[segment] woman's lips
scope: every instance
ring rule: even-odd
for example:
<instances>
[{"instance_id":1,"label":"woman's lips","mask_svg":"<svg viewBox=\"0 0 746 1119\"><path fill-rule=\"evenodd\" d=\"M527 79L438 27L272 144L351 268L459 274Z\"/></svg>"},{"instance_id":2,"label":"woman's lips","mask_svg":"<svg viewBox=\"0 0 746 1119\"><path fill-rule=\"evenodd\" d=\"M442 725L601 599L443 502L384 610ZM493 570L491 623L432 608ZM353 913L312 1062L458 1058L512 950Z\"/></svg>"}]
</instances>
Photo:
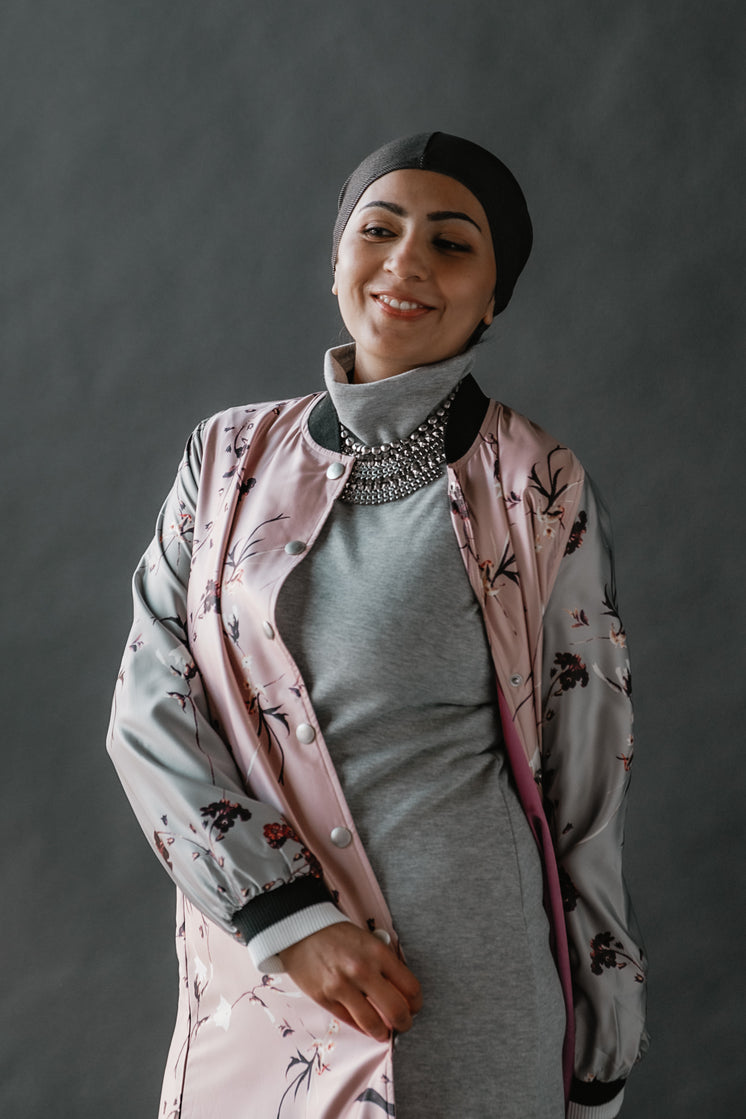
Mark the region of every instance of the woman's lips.
<instances>
[{"instance_id":1,"label":"woman's lips","mask_svg":"<svg viewBox=\"0 0 746 1119\"><path fill-rule=\"evenodd\" d=\"M405 319L417 319L427 314L433 308L414 300L401 298L385 293L374 293L373 298L384 313L393 317Z\"/></svg>"}]
</instances>

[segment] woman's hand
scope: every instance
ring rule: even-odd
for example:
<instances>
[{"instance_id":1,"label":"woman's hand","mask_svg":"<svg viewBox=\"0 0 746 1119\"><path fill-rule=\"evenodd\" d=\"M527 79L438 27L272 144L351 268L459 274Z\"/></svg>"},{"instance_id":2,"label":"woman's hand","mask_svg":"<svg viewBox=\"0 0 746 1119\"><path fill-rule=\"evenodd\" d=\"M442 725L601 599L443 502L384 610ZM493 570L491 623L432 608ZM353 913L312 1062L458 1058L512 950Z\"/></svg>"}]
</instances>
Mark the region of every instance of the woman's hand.
<instances>
[{"instance_id":1,"label":"woman's hand","mask_svg":"<svg viewBox=\"0 0 746 1119\"><path fill-rule=\"evenodd\" d=\"M326 927L302 939L279 954L285 969L297 986L316 1002L342 1021L379 1041L385 1041L392 1029L402 1033L413 1025L413 1015L421 1008L422 1000L419 982L402 961L375 936L353 924L345 922Z\"/></svg>"}]
</instances>

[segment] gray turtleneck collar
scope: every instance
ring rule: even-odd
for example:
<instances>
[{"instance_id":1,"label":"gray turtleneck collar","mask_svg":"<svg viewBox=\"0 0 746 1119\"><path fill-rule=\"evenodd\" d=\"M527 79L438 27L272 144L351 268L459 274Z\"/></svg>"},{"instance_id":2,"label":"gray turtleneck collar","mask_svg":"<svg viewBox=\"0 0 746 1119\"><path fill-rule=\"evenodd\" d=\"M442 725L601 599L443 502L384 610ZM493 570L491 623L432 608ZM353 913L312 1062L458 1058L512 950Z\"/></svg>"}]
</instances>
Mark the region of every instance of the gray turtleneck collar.
<instances>
[{"instance_id":1,"label":"gray turtleneck collar","mask_svg":"<svg viewBox=\"0 0 746 1119\"><path fill-rule=\"evenodd\" d=\"M474 358L470 350L441 362L419 367L379 381L356 384L348 382L348 375L354 364L354 343L329 350L325 357L324 377L326 386L341 423L368 446L403 438L417 427L470 371Z\"/></svg>"}]
</instances>

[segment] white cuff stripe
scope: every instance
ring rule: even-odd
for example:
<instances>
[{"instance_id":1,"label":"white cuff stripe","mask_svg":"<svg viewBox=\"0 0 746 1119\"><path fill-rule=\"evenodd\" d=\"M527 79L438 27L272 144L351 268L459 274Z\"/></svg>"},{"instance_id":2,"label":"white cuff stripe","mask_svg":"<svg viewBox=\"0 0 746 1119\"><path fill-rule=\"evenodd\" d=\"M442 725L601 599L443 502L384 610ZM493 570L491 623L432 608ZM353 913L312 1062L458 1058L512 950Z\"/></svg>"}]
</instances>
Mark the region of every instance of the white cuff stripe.
<instances>
[{"instance_id":1,"label":"white cuff stripe","mask_svg":"<svg viewBox=\"0 0 746 1119\"><path fill-rule=\"evenodd\" d=\"M270 926L251 939L248 945L248 950L255 965L260 972L272 974L283 971L282 963L277 954L286 948L320 929L350 920L330 902L320 902L290 915Z\"/></svg>"},{"instance_id":2,"label":"white cuff stripe","mask_svg":"<svg viewBox=\"0 0 746 1119\"><path fill-rule=\"evenodd\" d=\"M613 1099L604 1104L597 1106L585 1106L571 1101L567 1113L567 1119L615 1119L621 1108L624 1096L624 1088Z\"/></svg>"}]
</instances>

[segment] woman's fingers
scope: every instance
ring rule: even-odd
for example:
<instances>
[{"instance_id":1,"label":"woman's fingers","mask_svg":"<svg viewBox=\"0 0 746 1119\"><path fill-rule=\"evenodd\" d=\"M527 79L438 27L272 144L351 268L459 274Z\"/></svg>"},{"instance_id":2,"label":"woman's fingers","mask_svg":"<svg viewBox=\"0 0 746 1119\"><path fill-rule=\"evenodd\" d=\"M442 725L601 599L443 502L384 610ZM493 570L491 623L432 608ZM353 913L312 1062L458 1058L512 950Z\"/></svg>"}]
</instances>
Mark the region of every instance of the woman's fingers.
<instances>
[{"instance_id":1,"label":"woman's fingers","mask_svg":"<svg viewBox=\"0 0 746 1119\"><path fill-rule=\"evenodd\" d=\"M352 1023L357 1029L378 1041L383 1042L389 1038L390 1027L375 1007L363 993L351 987L343 1004L352 1018Z\"/></svg>"},{"instance_id":2,"label":"woman's fingers","mask_svg":"<svg viewBox=\"0 0 746 1119\"><path fill-rule=\"evenodd\" d=\"M392 1029L398 1032L406 1032L413 1024L412 1013L406 1000L390 983L381 976L372 975L367 990L363 990L353 983L349 983L344 991L341 990L336 1002L329 1001L329 1007L341 1008L345 1013L344 1017L337 1012L337 1016L378 1041L385 1041Z\"/></svg>"},{"instance_id":3,"label":"woman's fingers","mask_svg":"<svg viewBox=\"0 0 746 1119\"><path fill-rule=\"evenodd\" d=\"M284 966L296 984L308 995L342 1020L379 1041L385 1041L391 1028L403 1033L411 1027L413 1013L420 1009L422 1001L419 983L403 962L371 934L348 922L328 927L303 939L281 953Z\"/></svg>"},{"instance_id":4,"label":"woman's fingers","mask_svg":"<svg viewBox=\"0 0 746 1119\"><path fill-rule=\"evenodd\" d=\"M368 1002L372 1004L389 1029L393 1029L397 1032L405 1032L413 1026L413 1013L408 1003L401 993L385 980L386 985L366 994Z\"/></svg>"},{"instance_id":5,"label":"woman's fingers","mask_svg":"<svg viewBox=\"0 0 746 1119\"><path fill-rule=\"evenodd\" d=\"M382 972L403 995L412 1014L416 1014L422 1007L422 994L420 984L414 975L409 969L392 951L388 950L388 958L383 965Z\"/></svg>"}]
</instances>

